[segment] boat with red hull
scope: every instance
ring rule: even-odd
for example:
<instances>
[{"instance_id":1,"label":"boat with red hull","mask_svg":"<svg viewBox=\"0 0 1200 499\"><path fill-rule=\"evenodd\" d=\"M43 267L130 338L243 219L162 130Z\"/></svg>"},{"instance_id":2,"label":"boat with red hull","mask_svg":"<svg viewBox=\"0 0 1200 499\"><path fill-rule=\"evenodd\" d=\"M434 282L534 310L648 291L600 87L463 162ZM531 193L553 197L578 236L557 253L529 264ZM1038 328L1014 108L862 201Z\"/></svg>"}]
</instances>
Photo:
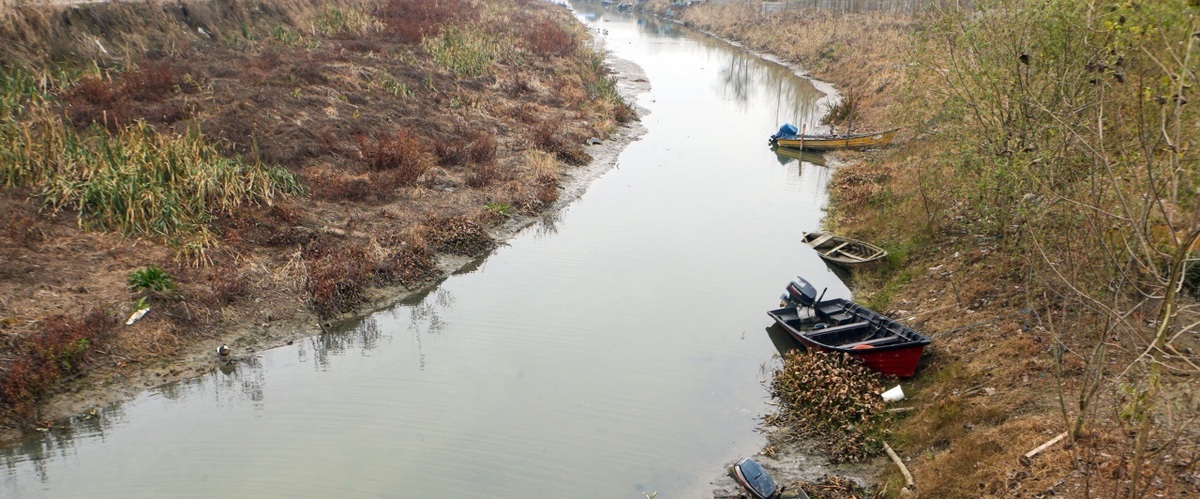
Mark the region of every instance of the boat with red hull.
<instances>
[{"instance_id":1,"label":"boat with red hull","mask_svg":"<svg viewBox=\"0 0 1200 499\"><path fill-rule=\"evenodd\" d=\"M931 342L928 337L888 317L846 299L820 300L811 284L798 276L788 287L788 293L783 296L783 308L767 311L769 315L797 341L809 348L847 353L861 360L873 371L902 378L914 376L924 348Z\"/></svg>"}]
</instances>

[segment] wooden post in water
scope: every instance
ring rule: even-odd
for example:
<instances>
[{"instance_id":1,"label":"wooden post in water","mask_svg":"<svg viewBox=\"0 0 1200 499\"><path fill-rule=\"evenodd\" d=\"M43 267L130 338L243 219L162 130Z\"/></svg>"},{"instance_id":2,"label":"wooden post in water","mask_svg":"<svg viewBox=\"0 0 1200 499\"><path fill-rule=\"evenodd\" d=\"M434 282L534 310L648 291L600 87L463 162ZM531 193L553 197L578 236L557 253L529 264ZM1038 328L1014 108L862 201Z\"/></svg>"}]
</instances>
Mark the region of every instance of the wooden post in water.
<instances>
[{"instance_id":1,"label":"wooden post in water","mask_svg":"<svg viewBox=\"0 0 1200 499\"><path fill-rule=\"evenodd\" d=\"M806 123L802 123L802 125L800 135L800 150L804 150L804 137L806 133Z\"/></svg>"}]
</instances>

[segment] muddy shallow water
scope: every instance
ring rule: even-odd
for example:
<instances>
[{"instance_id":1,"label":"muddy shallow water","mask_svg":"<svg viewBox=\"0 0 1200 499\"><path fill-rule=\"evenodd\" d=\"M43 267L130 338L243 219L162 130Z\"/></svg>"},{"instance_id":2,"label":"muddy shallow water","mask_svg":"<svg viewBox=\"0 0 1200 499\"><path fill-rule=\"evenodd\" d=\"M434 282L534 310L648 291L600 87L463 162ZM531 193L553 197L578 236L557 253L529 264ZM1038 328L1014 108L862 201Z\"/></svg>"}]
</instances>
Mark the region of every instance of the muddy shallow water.
<instances>
[{"instance_id":1,"label":"muddy shallow water","mask_svg":"<svg viewBox=\"0 0 1200 499\"><path fill-rule=\"evenodd\" d=\"M577 16L600 35L613 55L641 66L652 88L638 97L647 133L621 153L618 166L593 181L576 203L518 234L486 259L456 274L434 290L343 329L255 355L201 378L147 391L132 400L100 409L71 427L35 435L1 451L0 497L345 497L645 497L703 497L725 464L761 448L758 418L770 409L763 378L789 340L769 335L766 313L791 277L801 273L835 297L848 291L812 251L800 245L800 231L819 228L830 169L771 152L765 139L782 121L814 123L823 95L806 79L727 44L670 24L581 4Z\"/></svg>"}]
</instances>

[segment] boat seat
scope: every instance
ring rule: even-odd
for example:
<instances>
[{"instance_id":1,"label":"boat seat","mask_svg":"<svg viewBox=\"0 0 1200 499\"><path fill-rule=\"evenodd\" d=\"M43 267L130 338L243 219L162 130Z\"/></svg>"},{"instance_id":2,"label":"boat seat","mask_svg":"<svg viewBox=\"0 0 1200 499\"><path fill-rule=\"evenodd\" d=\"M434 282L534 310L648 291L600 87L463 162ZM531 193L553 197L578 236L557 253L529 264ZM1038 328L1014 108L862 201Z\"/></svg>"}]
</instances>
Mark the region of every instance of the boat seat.
<instances>
[{"instance_id":1,"label":"boat seat","mask_svg":"<svg viewBox=\"0 0 1200 499\"><path fill-rule=\"evenodd\" d=\"M845 330L849 330L869 326L870 323L866 321L861 321L842 325L832 326L822 329L812 331L813 334L826 334Z\"/></svg>"},{"instance_id":2,"label":"boat seat","mask_svg":"<svg viewBox=\"0 0 1200 499\"><path fill-rule=\"evenodd\" d=\"M808 244L815 248L815 247L819 246L827 241L834 236L830 234L823 234L816 239L809 243Z\"/></svg>"},{"instance_id":3,"label":"boat seat","mask_svg":"<svg viewBox=\"0 0 1200 499\"><path fill-rule=\"evenodd\" d=\"M842 311L846 309L846 307L836 303L820 306L817 310L824 315L828 315Z\"/></svg>"},{"instance_id":4,"label":"boat seat","mask_svg":"<svg viewBox=\"0 0 1200 499\"><path fill-rule=\"evenodd\" d=\"M853 315L847 313L841 312L833 314L827 314L826 317L829 321L841 324L849 321L855 318Z\"/></svg>"},{"instance_id":5,"label":"boat seat","mask_svg":"<svg viewBox=\"0 0 1200 499\"><path fill-rule=\"evenodd\" d=\"M868 345L873 345L887 342L891 340L898 339L898 336L887 336L885 337L875 338L853 343L844 344L839 346L842 348L852 348L857 346Z\"/></svg>"},{"instance_id":6,"label":"boat seat","mask_svg":"<svg viewBox=\"0 0 1200 499\"><path fill-rule=\"evenodd\" d=\"M831 256L835 253L839 251L844 247L851 243L848 242L844 242L839 245L828 251L827 250L827 254Z\"/></svg>"}]
</instances>

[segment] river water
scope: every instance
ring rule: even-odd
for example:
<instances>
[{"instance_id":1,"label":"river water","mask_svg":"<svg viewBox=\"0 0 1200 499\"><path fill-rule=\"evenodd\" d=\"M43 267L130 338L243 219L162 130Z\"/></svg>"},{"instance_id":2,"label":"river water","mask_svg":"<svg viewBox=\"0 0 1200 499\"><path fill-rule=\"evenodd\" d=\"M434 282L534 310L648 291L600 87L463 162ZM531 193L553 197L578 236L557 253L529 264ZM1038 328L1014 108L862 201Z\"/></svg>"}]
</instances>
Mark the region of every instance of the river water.
<instances>
[{"instance_id":1,"label":"river water","mask_svg":"<svg viewBox=\"0 0 1200 499\"><path fill-rule=\"evenodd\" d=\"M653 88L638 97L647 133L619 156L619 165L596 179L581 197L552 218L523 231L484 260L451 277L429 293L373 315L345 331L308 338L194 380L153 389L66 428L36 435L0 452L0 497L392 497L585 498L704 497L726 463L759 450L765 441L755 427L770 408L765 378L790 340L769 334L766 314L791 276L802 274L832 297L849 294L838 279L800 240L800 231L819 228L830 171L825 167L772 153L765 140L783 121L814 123L823 93L785 67L763 61L738 48L670 24L579 3L577 17L598 33L614 56L640 64Z\"/></svg>"}]
</instances>

